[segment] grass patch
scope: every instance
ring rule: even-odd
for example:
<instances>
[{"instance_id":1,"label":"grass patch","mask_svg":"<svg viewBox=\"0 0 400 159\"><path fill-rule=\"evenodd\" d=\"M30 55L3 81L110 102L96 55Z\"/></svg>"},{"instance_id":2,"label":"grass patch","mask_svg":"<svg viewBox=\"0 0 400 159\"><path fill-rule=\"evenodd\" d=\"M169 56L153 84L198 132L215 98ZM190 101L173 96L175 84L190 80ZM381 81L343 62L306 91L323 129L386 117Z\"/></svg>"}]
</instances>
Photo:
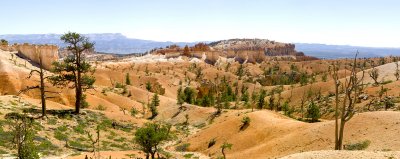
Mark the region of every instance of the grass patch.
<instances>
[{"instance_id":1,"label":"grass patch","mask_svg":"<svg viewBox=\"0 0 400 159\"><path fill-rule=\"evenodd\" d=\"M68 136L62 132L58 130L54 131L54 137L59 140L62 141L66 141L68 138Z\"/></svg>"},{"instance_id":2,"label":"grass patch","mask_svg":"<svg viewBox=\"0 0 400 159\"><path fill-rule=\"evenodd\" d=\"M74 132L75 132L79 134L84 134L85 132L85 127L87 126L82 123L79 123L78 125L73 128Z\"/></svg>"},{"instance_id":3,"label":"grass patch","mask_svg":"<svg viewBox=\"0 0 400 159\"><path fill-rule=\"evenodd\" d=\"M69 141L69 143L68 144L73 147L83 149L88 149L92 147L88 144L85 144L78 141Z\"/></svg>"},{"instance_id":4,"label":"grass patch","mask_svg":"<svg viewBox=\"0 0 400 159\"><path fill-rule=\"evenodd\" d=\"M63 132L67 131L67 128L64 124L63 126L57 127L57 131L59 131Z\"/></svg>"},{"instance_id":5,"label":"grass patch","mask_svg":"<svg viewBox=\"0 0 400 159\"><path fill-rule=\"evenodd\" d=\"M0 154L8 154L8 152L4 150L0 149Z\"/></svg>"},{"instance_id":6,"label":"grass patch","mask_svg":"<svg viewBox=\"0 0 400 159\"><path fill-rule=\"evenodd\" d=\"M50 118L47 122L47 124L52 125L56 125L57 123L57 119L53 118Z\"/></svg>"},{"instance_id":7,"label":"grass patch","mask_svg":"<svg viewBox=\"0 0 400 159\"><path fill-rule=\"evenodd\" d=\"M185 159L189 159L193 157L194 154L190 153L191 154L186 154L183 156Z\"/></svg>"},{"instance_id":8,"label":"grass patch","mask_svg":"<svg viewBox=\"0 0 400 159\"><path fill-rule=\"evenodd\" d=\"M43 155L47 155L54 154L54 153L56 149L57 151L58 147L52 144L49 140L45 139L44 140L40 142L41 143L37 146L39 153L40 151Z\"/></svg>"},{"instance_id":9,"label":"grass patch","mask_svg":"<svg viewBox=\"0 0 400 159\"><path fill-rule=\"evenodd\" d=\"M369 146L371 142L368 140L366 140L361 142L355 143L353 143L344 145L344 149L347 150L365 150Z\"/></svg>"},{"instance_id":10,"label":"grass patch","mask_svg":"<svg viewBox=\"0 0 400 159\"><path fill-rule=\"evenodd\" d=\"M126 141L126 138L125 137L121 137L113 140L117 142L122 142Z\"/></svg>"},{"instance_id":11,"label":"grass patch","mask_svg":"<svg viewBox=\"0 0 400 159\"><path fill-rule=\"evenodd\" d=\"M117 149L123 150L127 150L131 149L127 143L119 144L121 145L113 143L109 145L111 146L109 147L119 148Z\"/></svg>"}]
</instances>

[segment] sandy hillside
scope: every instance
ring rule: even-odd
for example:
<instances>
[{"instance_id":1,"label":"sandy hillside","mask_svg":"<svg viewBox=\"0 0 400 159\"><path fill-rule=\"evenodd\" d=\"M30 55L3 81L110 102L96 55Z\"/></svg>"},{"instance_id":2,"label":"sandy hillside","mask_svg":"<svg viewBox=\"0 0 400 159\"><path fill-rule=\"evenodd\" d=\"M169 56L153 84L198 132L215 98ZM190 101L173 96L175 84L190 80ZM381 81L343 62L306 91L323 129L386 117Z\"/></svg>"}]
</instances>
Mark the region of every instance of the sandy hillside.
<instances>
[{"instance_id":1,"label":"sandy hillside","mask_svg":"<svg viewBox=\"0 0 400 159\"><path fill-rule=\"evenodd\" d=\"M220 145L225 141L233 144L232 150L227 150L228 158L258 158L281 157L287 155L306 151L323 150L333 150L334 142L333 143L334 121L330 121L315 123L306 123L294 120L269 111L258 111L245 114L250 117L251 121L250 126L241 132L239 129L244 112L231 111L222 115L215 123L204 130L188 138L187 142L190 143L190 151L199 151L212 156L220 156ZM397 135L400 130L400 112L372 112L368 113L357 114L347 125L345 131L345 139L344 144L353 143L368 140L372 142L367 150L386 150L384 149L396 150L400 150L400 137ZM206 148L212 138L216 138L216 144L210 148ZM368 120L367 124L364 122Z\"/></svg>"},{"instance_id":2,"label":"sandy hillside","mask_svg":"<svg viewBox=\"0 0 400 159\"><path fill-rule=\"evenodd\" d=\"M400 157L400 152L398 151L391 152L373 151L340 151L327 150L323 151L313 151L294 154L280 158L283 159L305 159L303 158L312 159L319 159L323 158L328 159L399 159Z\"/></svg>"}]
</instances>

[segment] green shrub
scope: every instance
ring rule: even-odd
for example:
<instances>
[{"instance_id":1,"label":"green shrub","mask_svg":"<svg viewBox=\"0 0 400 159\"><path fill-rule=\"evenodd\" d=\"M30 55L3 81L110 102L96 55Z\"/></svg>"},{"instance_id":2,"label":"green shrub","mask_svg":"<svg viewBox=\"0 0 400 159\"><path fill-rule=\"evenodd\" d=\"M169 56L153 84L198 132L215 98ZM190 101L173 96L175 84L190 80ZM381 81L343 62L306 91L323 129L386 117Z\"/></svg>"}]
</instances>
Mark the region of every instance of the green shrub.
<instances>
[{"instance_id":1,"label":"green shrub","mask_svg":"<svg viewBox=\"0 0 400 159\"><path fill-rule=\"evenodd\" d=\"M246 116L244 117L243 117L241 121L242 123L241 128L240 126L240 130L242 130L246 129L249 125L251 121L250 117Z\"/></svg>"},{"instance_id":2,"label":"green shrub","mask_svg":"<svg viewBox=\"0 0 400 159\"><path fill-rule=\"evenodd\" d=\"M124 88L124 85L118 82L115 84L115 88Z\"/></svg>"},{"instance_id":3,"label":"green shrub","mask_svg":"<svg viewBox=\"0 0 400 159\"><path fill-rule=\"evenodd\" d=\"M191 145L189 143L186 143L179 145L175 147L175 150L180 152L184 152L188 150L186 149Z\"/></svg>"},{"instance_id":4,"label":"green shrub","mask_svg":"<svg viewBox=\"0 0 400 159\"><path fill-rule=\"evenodd\" d=\"M105 105L100 104L95 108L97 110L104 111L108 108L104 106Z\"/></svg>"},{"instance_id":5,"label":"green shrub","mask_svg":"<svg viewBox=\"0 0 400 159\"><path fill-rule=\"evenodd\" d=\"M135 117L138 112L139 111L134 108L133 107L130 111L131 116Z\"/></svg>"},{"instance_id":6,"label":"green shrub","mask_svg":"<svg viewBox=\"0 0 400 159\"><path fill-rule=\"evenodd\" d=\"M347 150L364 150L369 146L371 142L368 140L366 140L361 142L349 144L344 145L344 149Z\"/></svg>"}]
</instances>

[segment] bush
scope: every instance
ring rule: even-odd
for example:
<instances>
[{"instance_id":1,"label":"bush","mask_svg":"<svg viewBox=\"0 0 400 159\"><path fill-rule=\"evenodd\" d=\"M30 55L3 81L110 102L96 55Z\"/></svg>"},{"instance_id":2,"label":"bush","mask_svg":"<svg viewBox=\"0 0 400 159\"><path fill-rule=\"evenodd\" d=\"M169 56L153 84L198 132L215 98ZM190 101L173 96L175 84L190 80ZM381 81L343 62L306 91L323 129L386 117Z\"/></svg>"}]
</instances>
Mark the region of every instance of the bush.
<instances>
[{"instance_id":1,"label":"bush","mask_svg":"<svg viewBox=\"0 0 400 159\"><path fill-rule=\"evenodd\" d=\"M243 117L241 121L242 123L241 128L240 126L240 130L242 130L246 129L249 125L251 121L251 120L248 116L244 116L246 117Z\"/></svg>"},{"instance_id":2,"label":"bush","mask_svg":"<svg viewBox=\"0 0 400 159\"><path fill-rule=\"evenodd\" d=\"M135 117L138 112L139 111L134 108L133 107L130 111L131 116Z\"/></svg>"},{"instance_id":3,"label":"bush","mask_svg":"<svg viewBox=\"0 0 400 159\"><path fill-rule=\"evenodd\" d=\"M179 145L175 147L175 150L179 152L183 152L187 151L187 148L191 145L189 143L186 143Z\"/></svg>"},{"instance_id":4,"label":"bush","mask_svg":"<svg viewBox=\"0 0 400 159\"><path fill-rule=\"evenodd\" d=\"M115 84L115 88L123 88L126 87L122 84L118 82Z\"/></svg>"},{"instance_id":5,"label":"bush","mask_svg":"<svg viewBox=\"0 0 400 159\"><path fill-rule=\"evenodd\" d=\"M344 149L347 150L364 150L369 146L371 142L368 140L366 140L361 142L350 144L348 144L344 145Z\"/></svg>"},{"instance_id":6,"label":"bush","mask_svg":"<svg viewBox=\"0 0 400 159\"><path fill-rule=\"evenodd\" d=\"M104 106L105 105L99 104L96 108L96 110L104 111L108 108Z\"/></svg>"}]
</instances>

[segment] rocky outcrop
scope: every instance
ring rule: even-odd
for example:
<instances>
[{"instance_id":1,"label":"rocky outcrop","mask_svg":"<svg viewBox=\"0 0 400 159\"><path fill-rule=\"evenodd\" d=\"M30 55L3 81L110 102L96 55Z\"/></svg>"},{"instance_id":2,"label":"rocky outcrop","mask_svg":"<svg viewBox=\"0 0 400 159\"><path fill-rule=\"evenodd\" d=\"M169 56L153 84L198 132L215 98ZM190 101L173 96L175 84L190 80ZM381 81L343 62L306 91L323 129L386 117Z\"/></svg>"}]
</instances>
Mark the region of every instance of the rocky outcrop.
<instances>
[{"instance_id":1,"label":"rocky outcrop","mask_svg":"<svg viewBox=\"0 0 400 159\"><path fill-rule=\"evenodd\" d=\"M34 63L38 64L40 59L42 59L42 64L44 68L48 70L51 69L52 65L53 62L58 60L59 58L58 50L59 50L58 46L52 45L35 45L24 43L26 44L16 44L9 46L0 46L0 49L7 51L18 51L18 54L30 60Z\"/></svg>"},{"instance_id":2,"label":"rocky outcrop","mask_svg":"<svg viewBox=\"0 0 400 159\"><path fill-rule=\"evenodd\" d=\"M216 50L232 51L236 52L247 51L261 52L260 51L264 52L266 56L301 56L301 53L300 53L295 50L295 46L294 44L282 43L269 40L265 39L232 39L228 40L223 40L215 42L209 44L212 48Z\"/></svg>"}]
</instances>

